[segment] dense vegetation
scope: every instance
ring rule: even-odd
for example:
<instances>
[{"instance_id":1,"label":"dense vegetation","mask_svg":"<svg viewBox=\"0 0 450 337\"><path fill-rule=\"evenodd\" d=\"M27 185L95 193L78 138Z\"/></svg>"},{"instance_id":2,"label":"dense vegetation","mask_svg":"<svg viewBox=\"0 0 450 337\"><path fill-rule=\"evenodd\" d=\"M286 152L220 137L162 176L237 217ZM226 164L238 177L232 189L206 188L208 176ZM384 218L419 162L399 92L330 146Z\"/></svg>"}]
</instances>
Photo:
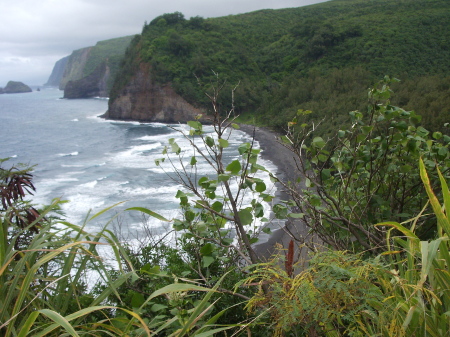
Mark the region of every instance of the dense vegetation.
<instances>
[{"instance_id":1,"label":"dense vegetation","mask_svg":"<svg viewBox=\"0 0 450 337\"><path fill-rule=\"evenodd\" d=\"M208 133L198 120L188 122L189 132L181 131L192 147L189 155L171 138L156 163L184 187L175 194L180 203L180 217L168 220L153 210L137 207L128 209L171 223L174 231L163 237L140 238L138 247L120 241L107 225L97 234L86 233L86 224L110 209L88 216L82 225L68 223L58 211L59 200L39 209L23 198L34 191L31 170L25 167L4 168L6 160L0 160L0 328L1 336L231 336L445 336L450 334L450 189L450 143L447 105L449 85L448 39L439 39L448 33L448 5L441 1L407 1L335 1L299 9L258 12L216 19L184 18L181 13L166 14L145 25L142 36L134 37L115 84L116 93L142 62L150 62L158 82L170 82L196 105L206 100L213 106L214 132ZM298 181L287 181L276 178L258 162L259 151L252 142L240 144L231 162L222 161L240 111L247 118L274 123L287 131L281 139L295 158ZM295 237L268 261L263 261L253 247L261 231L270 234L263 204L274 200L260 175L267 175L281 183L291 198L272 206L274 218L293 219L308 227L312 241ZM230 86L242 79L235 96L208 68L227 74ZM388 76L364 90L381 71L407 77L403 84ZM105 262L98 246L109 245L114 267ZM295 255L308 247L311 251L307 265ZM211 167L208 176L197 176L197 164ZM414 38L419 48L425 43L428 52L416 51L409 44ZM94 270L100 282L94 284L84 277ZM191 74L195 72L204 84L199 92ZM398 45L384 45L391 37ZM439 32L433 31L434 23L442 25Z\"/></svg>"},{"instance_id":2,"label":"dense vegetation","mask_svg":"<svg viewBox=\"0 0 450 337\"><path fill-rule=\"evenodd\" d=\"M236 92L236 111L244 115L244 120L283 128L299 108L314 110L316 119L327 117L328 131L348 121L347 112L363 102L367 88L386 74L399 78L407 84L402 86L398 104L409 105L403 100L420 101L414 108L420 109L425 127L440 128L449 110L450 67L448 61L450 57L450 4L442 0L401 1L383 0L373 1L353 0L337 1L338 0L305 7L277 10L265 10L239 15L206 19L199 17L187 19L180 13L165 14L145 24L141 35L136 37L129 49L111 95L111 102L142 62L151 64L153 77L160 83L171 83L178 93L193 104L202 106L209 104L196 80L208 83L214 76L213 71L226 77L231 87L241 82ZM422 92L417 85L426 86L432 83L432 94L421 98ZM224 94L222 104L230 103L230 97Z\"/></svg>"},{"instance_id":3,"label":"dense vegetation","mask_svg":"<svg viewBox=\"0 0 450 337\"><path fill-rule=\"evenodd\" d=\"M273 199L259 174L271 174L258 163L258 150L250 143L242 143L231 163L223 163L223 152L228 146L229 132L236 128L233 110L221 111L217 101L222 85L215 86L208 94L215 108L214 133L206 133L199 121L188 121L189 132L184 135L190 142L194 155L187 156L172 138L155 164L166 168L183 187L176 195L180 202L180 218L169 220L151 210L138 207L127 209L170 222L177 234L170 237L140 237L138 247L121 242L106 225L99 233L91 234L84 230L87 224L109 209L87 217L81 226L69 223L58 213L59 199L39 210L23 198L34 191L30 169L26 167L0 168L0 331L3 336L228 336L232 334L239 336L444 336L449 334L450 280L449 274L450 194L447 182L450 178L450 137L418 126L421 116L390 104L392 78L386 77L369 91L368 109L350 112L353 126L338 130L329 143L316 134L318 126L304 122L310 111L300 110L288 125L288 132L283 139L297 160L301 181L283 182L293 200L272 206L276 217L299 219L323 240L322 245L295 237L268 262L261 262L253 247L260 231L267 232L262 203ZM295 251L311 247L315 245L307 265L296 257ZM212 169L208 176L197 177L195 166L203 161ZM114 268L99 253L99 247L108 244ZM94 272L99 282L94 285L87 277ZM243 202L244 195L251 195L251 202Z\"/></svg>"}]
</instances>

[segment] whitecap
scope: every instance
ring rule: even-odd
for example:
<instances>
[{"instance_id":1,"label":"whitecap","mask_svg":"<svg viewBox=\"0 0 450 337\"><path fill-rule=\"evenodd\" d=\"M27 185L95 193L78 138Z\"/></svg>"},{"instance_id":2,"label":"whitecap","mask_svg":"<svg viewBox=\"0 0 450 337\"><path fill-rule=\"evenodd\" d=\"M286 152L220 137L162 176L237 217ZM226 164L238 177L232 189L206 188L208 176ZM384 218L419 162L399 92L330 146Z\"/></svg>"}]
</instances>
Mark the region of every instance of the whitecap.
<instances>
[{"instance_id":1,"label":"whitecap","mask_svg":"<svg viewBox=\"0 0 450 337\"><path fill-rule=\"evenodd\" d=\"M79 164L62 164L59 166L63 167L68 168L83 167L83 165Z\"/></svg>"},{"instance_id":2,"label":"whitecap","mask_svg":"<svg viewBox=\"0 0 450 337\"><path fill-rule=\"evenodd\" d=\"M58 156L62 157L75 156L76 156L80 153L77 151L69 153L62 153L58 154Z\"/></svg>"},{"instance_id":3,"label":"whitecap","mask_svg":"<svg viewBox=\"0 0 450 337\"><path fill-rule=\"evenodd\" d=\"M180 135L178 132L172 132L167 134L161 135L162 134L156 135L148 135L134 139L134 140L149 141L159 141L163 139L165 140L171 138L175 138L175 136Z\"/></svg>"},{"instance_id":4,"label":"whitecap","mask_svg":"<svg viewBox=\"0 0 450 337\"><path fill-rule=\"evenodd\" d=\"M97 185L98 181L96 180L86 183L82 184L80 184L79 187L86 188L93 188Z\"/></svg>"},{"instance_id":5,"label":"whitecap","mask_svg":"<svg viewBox=\"0 0 450 337\"><path fill-rule=\"evenodd\" d=\"M77 118L73 119L70 121L77 122L80 120Z\"/></svg>"}]
</instances>

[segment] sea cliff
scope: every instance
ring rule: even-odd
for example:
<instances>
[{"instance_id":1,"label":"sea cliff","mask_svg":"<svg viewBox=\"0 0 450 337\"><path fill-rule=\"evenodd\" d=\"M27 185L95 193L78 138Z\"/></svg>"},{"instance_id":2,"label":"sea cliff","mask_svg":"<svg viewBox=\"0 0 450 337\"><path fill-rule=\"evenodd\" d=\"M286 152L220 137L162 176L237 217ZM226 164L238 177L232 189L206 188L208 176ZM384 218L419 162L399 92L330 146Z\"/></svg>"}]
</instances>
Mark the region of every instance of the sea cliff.
<instances>
[{"instance_id":1,"label":"sea cliff","mask_svg":"<svg viewBox=\"0 0 450 337\"><path fill-rule=\"evenodd\" d=\"M146 122L158 122L171 123L186 122L194 119L200 114L204 112L193 106L174 91L170 84L162 85L157 84L153 78L148 64L141 64L138 70L123 89L119 92L114 101L110 104L107 112L103 117L110 119L121 120L130 120ZM201 120L205 122L208 120L204 116Z\"/></svg>"},{"instance_id":2,"label":"sea cliff","mask_svg":"<svg viewBox=\"0 0 450 337\"><path fill-rule=\"evenodd\" d=\"M45 84L45 86L59 87L60 84L62 80L65 70L66 66L70 56L67 56L57 61L48 80Z\"/></svg>"},{"instance_id":3,"label":"sea cliff","mask_svg":"<svg viewBox=\"0 0 450 337\"><path fill-rule=\"evenodd\" d=\"M70 81L66 84L64 92L64 98L80 98L103 97L108 97L107 85L107 81L110 75L110 69L106 62L100 65L88 76L82 78L78 80Z\"/></svg>"},{"instance_id":4,"label":"sea cliff","mask_svg":"<svg viewBox=\"0 0 450 337\"><path fill-rule=\"evenodd\" d=\"M56 62L53 71L46 84L52 86L56 86L65 91L64 97L71 98L85 98L97 96L105 97L109 96L109 92L112 85L112 80L116 73L125 52L133 36L127 36L108 40L99 41L96 45L76 50L70 55Z\"/></svg>"}]
</instances>

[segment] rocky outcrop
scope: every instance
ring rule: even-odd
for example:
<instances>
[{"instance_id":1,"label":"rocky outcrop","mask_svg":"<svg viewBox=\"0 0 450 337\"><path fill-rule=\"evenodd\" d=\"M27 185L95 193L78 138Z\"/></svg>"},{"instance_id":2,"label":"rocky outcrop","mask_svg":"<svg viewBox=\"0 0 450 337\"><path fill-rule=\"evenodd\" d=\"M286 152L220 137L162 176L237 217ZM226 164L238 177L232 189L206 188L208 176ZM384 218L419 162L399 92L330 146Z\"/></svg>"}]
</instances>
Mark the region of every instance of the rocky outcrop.
<instances>
[{"instance_id":1,"label":"rocky outcrop","mask_svg":"<svg viewBox=\"0 0 450 337\"><path fill-rule=\"evenodd\" d=\"M45 86L48 86L59 87L59 86L61 82L70 56L67 56L63 58L56 62L51 74Z\"/></svg>"},{"instance_id":2,"label":"rocky outcrop","mask_svg":"<svg viewBox=\"0 0 450 337\"><path fill-rule=\"evenodd\" d=\"M59 89L64 90L66 85L70 81L75 81L80 79L84 77L84 69L88 60L89 55L93 47L88 47L82 49L76 50L72 52L67 61L62 78L59 84Z\"/></svg>"},{"instance_id":3,"label":"rocky outcrop","mask_svg":"<svg viewBox=\"0 0 450 337\"><path fill-rule=\"evenodd\" d=\"M110 70L107 64L107 60L104 63L100 65L88 76L84 77L80 80L70 81L66 84L64 92L64 98L80 98L103 97L108 97L107 86L107 81L110 75Z\"/></svg>"},{"instance_id":4,"label":"rocky outcrop","mask_svg":"<svg viewBox=\"0 0 450 337\"><path fill-rule=\"evenodd\" d=\"M180 96L168 85L163 86L156 84L151 75L150 68L147 64L143 64L114 100L109 102L109 108L107 112L103 117L110 119L121 120L130 120L146 122L153 122L172 123L185 122L196 119L194 118L203 112L190 104ZM207 122L205 116L202 121Z\"/></svg>"},{"instance_id":5,"label":"rocky outcrop","mask_svg":"<svg viewBox=\"0 0 450 337\"><path fill-rule=\"evenodd\" d=\"M27 85L21 82L11 81L9 81L6 86L3 90L4 93L23 93L32 92L32 89Z\"/></svg>"}]
</instances>

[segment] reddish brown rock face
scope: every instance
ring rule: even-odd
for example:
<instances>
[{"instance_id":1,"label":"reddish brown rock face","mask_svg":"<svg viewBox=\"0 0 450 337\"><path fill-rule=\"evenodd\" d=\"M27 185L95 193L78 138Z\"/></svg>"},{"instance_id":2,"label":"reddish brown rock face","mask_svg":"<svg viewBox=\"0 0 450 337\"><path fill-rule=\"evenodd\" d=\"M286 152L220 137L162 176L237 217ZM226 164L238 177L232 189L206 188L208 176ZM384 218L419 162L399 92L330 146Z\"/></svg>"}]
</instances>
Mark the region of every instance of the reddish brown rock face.
<instances>
[{"instance_id":1,"label":"reddish brown rock face","mask_svg":"<svg viewBox=\"0 0 450 337\"><path fill-rule=\"evenodd\" d=\"M109 109L104 117L111 119L124 120L133 120L137 121L171 123L186 122L190 120L194 120L196 116L203 113L201 110L194 107L177 94L169 85L162 86L155 83L152 79L149 67L146 65L141 65L140 69L133 77L122 91L113 102L110 102Z\"/></svg>"}]
</instances>

